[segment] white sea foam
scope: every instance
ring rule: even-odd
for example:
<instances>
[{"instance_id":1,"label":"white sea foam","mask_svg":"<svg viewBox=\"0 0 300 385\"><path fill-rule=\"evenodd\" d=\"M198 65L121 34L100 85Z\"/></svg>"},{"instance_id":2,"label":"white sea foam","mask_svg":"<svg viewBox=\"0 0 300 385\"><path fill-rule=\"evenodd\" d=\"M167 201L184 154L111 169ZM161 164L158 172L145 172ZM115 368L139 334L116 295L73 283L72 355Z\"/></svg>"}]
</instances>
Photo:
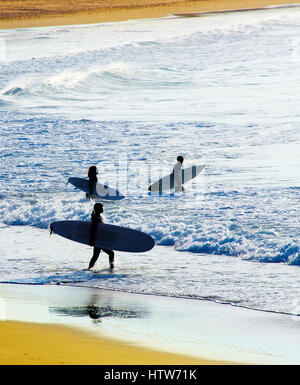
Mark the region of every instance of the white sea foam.
<instances>
[{"instance_id":1,"label":"white sea foam","mask_svg":"<svg viewBox=\"0 0 300 385\"><path fill-rule=\"evenodd\" d=\"M32 245L31 231L37 231L42 240L51 221L66 219L88 220L94 203L85 199L85 194L65 185L70 176L86 177L86 169L94 163L100 170L99 179L114 187L119 184L127 199L118 203L105 203L106 222L143 230L152 235L162 251L144 256L143 262L127 255L124 263L131 261L138 270L136 275L123 266L119 277L105 274L105 284L113 288L176 296L209 297L259 308L287 311L294 298L285 303L285 290L277 297L279 287L275 285L270 297L261 275L256 282L255 277L261 268L267 274L280 274L280 286L294 288L299 259L299 95L298 91L299 77L297 44L299 23L299 9L187 19L171 18L71 27L2 31L0 37L5 40L7 63L1 63L0 91L1 95L1 161L0 186L1 234L6 261L0 273L1 280L47 284L65 280L70 284L78 282L88 285L104 286L92 273L72 273L72 269L86 264L86 255L90 253L74 244L59 243L67 257L60 260L59 251L54 252L55 256L51 272L42 269L38 247ZM151 181L170 172L180 152L185 156L185 165L206 164L205 172L187 185L185 193L179 196L149 196L147 188ZM235 281L230 281L228 271L240 269ZM247 277L247 265L254 273ZM23 244L13 243L19 236ZM243 296L238 292L243 281ZM210 273L205 276L206 265Z\"/></svg>"}]
</instances>

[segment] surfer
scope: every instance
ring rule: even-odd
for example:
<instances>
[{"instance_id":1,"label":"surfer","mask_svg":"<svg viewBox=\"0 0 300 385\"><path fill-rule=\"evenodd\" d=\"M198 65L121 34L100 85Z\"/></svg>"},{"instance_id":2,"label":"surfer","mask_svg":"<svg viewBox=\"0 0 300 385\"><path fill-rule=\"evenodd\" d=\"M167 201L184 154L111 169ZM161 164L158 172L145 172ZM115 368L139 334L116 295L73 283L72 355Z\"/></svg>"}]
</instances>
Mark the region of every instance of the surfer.
<instances>
[{"instance_id":1,"label":"surfer","mask_svg":"<svg viewBox=\"0 0 300 385\"><path fill-rule=\"evenodd\" d=\"M94 184L98 182L97 173L98 175L98 170L96 166L92 165L93 166L90 166L88 170L89 186L89 193L86 194L86 196L89 200L90 199L93 197L93 190Z\"/></svg>"},{"instance_id":2,"label":"surfer","mask_svg":"<svg viewBox=\"0 0 300 385\"><path fill-rule=\"evenodd\" d=\"M110 268L113 269L114 267L114 251L106 249L96 247L94 244L95 243L95 239L96 231L98 223L103 223L103 220L101 216L101 213L103 213L103 206L101 203L97 203L94 205L94 209L91 215L91 223L92 221L91 228L89 245L94 246L93 255L90 261L89 266L89 270L93 267L97 260L102 249L106 254L108 254L109 258Z\"/></svg>"},{"instance_id":3,"label":"surfer","mask_svg":"<svg viewBox=\"0 0 300 385\"><path fill-rule=\"evenodd\" d=\"M182 184L182 165L184 161L184 157L180 155L177 158L177 162L174 167L173 169L174 177L175 182L176 180L176 185L175 192L185 191L184 190L184 188Z\"/></svg>"}]
</instances>

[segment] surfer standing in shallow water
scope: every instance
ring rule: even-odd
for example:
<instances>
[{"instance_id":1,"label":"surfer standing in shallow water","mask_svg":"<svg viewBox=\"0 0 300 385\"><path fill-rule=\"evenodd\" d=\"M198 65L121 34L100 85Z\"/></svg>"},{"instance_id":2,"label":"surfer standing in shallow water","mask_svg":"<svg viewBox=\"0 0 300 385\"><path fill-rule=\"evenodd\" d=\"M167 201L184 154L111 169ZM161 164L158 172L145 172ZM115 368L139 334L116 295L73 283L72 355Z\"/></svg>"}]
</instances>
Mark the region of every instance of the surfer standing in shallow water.
<instances>
[{"instance_id":1,"label":"surfer standing in shallow water","mask_svg":"<svg viewBox=\"0 0 300 385\"><path fill-rule=\"evenodd\" d=\"M177 157L177 162L173 169L174 177L175 183L176 181L175 192L179 192L184 191L184 188L182 184L182 165L184 161L184 157L180 155L180 156Z\"/></svg>"},{"instance_id":2,"label":"surfer standing in shallow water","mask_svg":"<svg viewBox=\"0 0 300 385\"><path fill-rule=\"evenodd\" d=\"M90 261L89 266L89 270L93 267L97 260L102 249L109 257L110 268L113 269L114 267L114 251L106 249L96 247L94 244L95 244L95 239L97 227L98 223L103 223L103 219L102 219L101 215L103 212L103 206L101 203L97 203L94 205L94 209L91 215L91 228L89 245L94 247L93 255Z\"/></svg>"},{"instance_id":3,"label":"surfer standing in shallow water","mask_svg":"<svg viewBox=\"0 0 300 385\"><path fill-rule=\"evenodd\" d=\"M93 166L90 166L88 170L89 186L89 193L86 194L86 196L89 200L90 199L93 197L94 184L98 182L97 173L98 175L98 170L96 166L92 165Z\"/></svg>"}]
</instances>

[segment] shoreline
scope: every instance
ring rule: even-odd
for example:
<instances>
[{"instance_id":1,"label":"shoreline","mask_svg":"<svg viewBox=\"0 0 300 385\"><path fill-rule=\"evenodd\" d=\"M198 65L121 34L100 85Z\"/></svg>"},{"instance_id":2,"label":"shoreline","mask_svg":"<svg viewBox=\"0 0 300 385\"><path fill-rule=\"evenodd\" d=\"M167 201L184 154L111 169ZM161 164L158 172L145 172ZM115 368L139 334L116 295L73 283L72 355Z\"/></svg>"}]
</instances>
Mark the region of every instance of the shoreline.
<instances>
[{"instance_id":1,"label":"shoreline","mask_svg":"<svg viewBox=\"0 0 300 385\"><path fill-rule=\"evenodd\" d=\"M80 365L85 364L108 365L224 365L299 364L299 339L300 331L293 317L281 314L264 313L208 301L168 297L149 296L143 294L119 292L89 287L61 285L46 285L8 284L0 283L0 290L0 365L29 364L53 364L62 365L69 364Z\"/></svg>"},{"instance_id":2,"label":"shoreline","mask_svg":"<svg viewBox=\"0 0 300 385\"><path fill-rule=\"evenodd\" d=\"M164 348L139 339L129 338L127 333L123 334L122 324L126 325L126 319L118 319L119 315L116 308L116 303L128 311L133 313L135 297L127 294L108 292L103 293L102 289L97 289L67 286L10 284L0 284L0 365L225 365L233 363L217 359L204 358L168 347ZM91 294L96 302L95 296L107 297L103 309L107 309L107 303L115 303L109 310L111 314L108 318L85 314L86 306L81 306L91 300ZM147 334L147 329L144 324L149 316L145 314L145 321L140 321Z\"/></svg>"},{"instance_id":3,"label":"shoreline","mask_svg":"<svg viewBox=\"0 0 300 385\"><path fill-rule=\"evenodd\" d=\"M236 10L241 9L293 4L298 4L298 1L284 0L204 0L199 1L165 0L143 0L139 2L131 2L128 0L115 0L112 5L107 5L108 2L99 0L96 4L78 3L77 9L71 8L67 0L60 1L54 0L49 3L44 0L37 2L33 0L23 0L21 9L19 2L8 0L0 3L0 29L6 29L27 28L98 23L126 21L136 19L159 18L171 16L175 14Z\"/></svg>"},{"instance_id":4,"label":"shoreline","mask_svg":"<svg viewBox=\"0 0 300 385\"><path fill-rule=\"evenodd\" d=\"M83 344L81 331L87 332L96 343L100 352L96 355L101 360L101 339L105 337L112 341L116 351L111 356L121 361L110 361L123 363L124 354L118 356L118 343L125 343L131 347L145 347L149 353L145 362L158 363L157 352L174 353L184 356L189 365L196 360L202 363L240 364L300 364L300 348L297 342L300 337L300 330L297 326L298 317L288 314L259 311L227 303L215 302L210 299L199 299L130 292L126 290L127 285L106 286L105 279L118 281L132 274L132 270L125 270L125 265L131 265L136 259L127 259L124 266L120 255L117 269L112 276L106 269L106 258L89 277L84 273L87 263L84 249L80 251L81 258L67 268L67 276L63 271L57 270L58 264L51 264L49 249L54 257L64 249L67 260L74 253L78 246L70 242L66 248L63 238L55 237L50 245L45 243L46 229L37 229L30 236L25 227L10 228L8 233L2 229L6 242L3 264L22 247L24 260L32 257L32 250L44 243L38 254L39 263L35 265L36 274L15 278L2 274L0 289L0 324L5 325L1 320L19 321L18 327L11 333L17 333L23 341L28 334L38 341L43 341L36 348L34 359L36 363L45 355L44 338L52 339L35 332L35 325L42 324L46 326L51 324L52 336L58 341L57 350L65 350L65 357L52 355L52 359L60 358L60 362L68 362L68 351L59 337L55 337L55 325L60 324L73 330L80 331L81 344ZM175 250L158 245L150 259L166 253L176 263ZM7 341L6 352L13 357L20 351L17 344L11 344ZM136 364L137 352L132 351L125 354L132 364ZM19 347L24 351L18 358L24 358L28 343L22 342ZM187 260L190 253L183 252L179 254L180 260ZM204 274L198 276L199 280L210 278ZM15 243L16 235L20 236L21 243ZM204 267L207 259L203 254L202 262ZM0 345L0 364L3 351ZM76 355L70 358L79 363ZM177 355L168 358L175 362ZM235 271L240 265L230 266ZM139 274L147 275L147 269ZM82 358L89 361L89 355ZM77 345L76 349L81 350L81 346ZM69 341L78 339L69 337ZM31 364L32 358L26 363ZM43 333L48 334L45 328ZM224 260L217 262L223 264Z\"/></svg>"}]
</instances>

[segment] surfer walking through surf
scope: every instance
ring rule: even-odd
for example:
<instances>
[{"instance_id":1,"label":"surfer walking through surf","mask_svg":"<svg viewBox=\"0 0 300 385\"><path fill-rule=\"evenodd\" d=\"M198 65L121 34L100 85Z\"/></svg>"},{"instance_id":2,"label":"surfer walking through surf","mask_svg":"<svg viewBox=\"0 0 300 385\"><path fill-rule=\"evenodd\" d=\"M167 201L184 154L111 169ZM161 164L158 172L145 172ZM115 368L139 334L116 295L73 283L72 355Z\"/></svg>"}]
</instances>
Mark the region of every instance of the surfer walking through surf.
<instances>
[{"instance_id":1,"label":"surfer walking through surf","mask_svg":"<svg viewBox=\"0 0 300 385\"><path fill-rule=\"evenodd\" d=\"M185 191L184 190L184 188L182 184L182 165L184 161L184 157L180 155L180 156L177 157L177 162L174 167L173 170L174 175L174 179L176 183L175 192Z\"/></svg>"},{"instance_id":2,"label":"surfer walking through surf","mask_svg":"<svg viewBox=\"0 0 300 385\"><path fill-rule=\"evenodd\" d=\"M86 194L86 196L89 200L90 199L93 197L94 184L98 182L97 173L98 175L98 170L96 166L92 165L93 166L90 166L88 170L89 186L89 193Z\"/></svg>"},{"instance_id":3,"label":"surfer walking through surf","mask_svg":"<svg viewBox=\"0 0 300 385\"><path fill-rule=\"evenodd\" d=\"M100 254L101 250L108 254L109 258L110 268L113 269L114 267L114 251L106 249L96 247L94 244L95 244L95 239L97 227L98 224L103 222L101 215L103 212L103 206L101 203L97 203L94 205L94 209L91 215L91 224L90 239L89 244L90 246L94 246L93 255L90 261L89 266L89 270L93 267L97 260Z\"/></svg>"}]
</instances>

